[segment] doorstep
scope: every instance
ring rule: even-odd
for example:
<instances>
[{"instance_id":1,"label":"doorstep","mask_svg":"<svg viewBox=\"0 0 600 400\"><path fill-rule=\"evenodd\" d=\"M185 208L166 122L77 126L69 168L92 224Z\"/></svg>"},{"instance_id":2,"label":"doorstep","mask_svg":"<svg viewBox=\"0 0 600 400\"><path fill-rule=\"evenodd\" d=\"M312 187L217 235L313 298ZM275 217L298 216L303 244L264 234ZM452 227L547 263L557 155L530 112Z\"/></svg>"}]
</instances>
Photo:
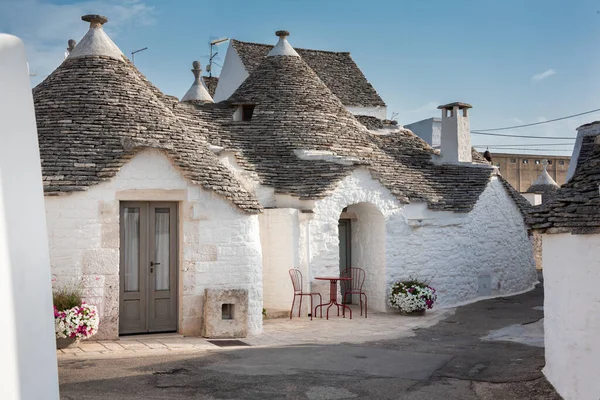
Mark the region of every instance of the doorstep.
<instances>
[{"instance_id":1,"label":"doorstep","mask_svg":"<svg viewBox=\"0 0 600 400\"><path fill-rule=\"evenodd\" d=\"M186 337L182 335L174 333L169 334L154 334L130 336L121 337L117 340L100 340L96 341L90 340L81 341L76 347L57 350L57 356L59 360L63 359L118 358L128 357L149 356L182 352L193 353L220 348L212 344L205 339L198 337Z\"/></svg>"}]
</instances>

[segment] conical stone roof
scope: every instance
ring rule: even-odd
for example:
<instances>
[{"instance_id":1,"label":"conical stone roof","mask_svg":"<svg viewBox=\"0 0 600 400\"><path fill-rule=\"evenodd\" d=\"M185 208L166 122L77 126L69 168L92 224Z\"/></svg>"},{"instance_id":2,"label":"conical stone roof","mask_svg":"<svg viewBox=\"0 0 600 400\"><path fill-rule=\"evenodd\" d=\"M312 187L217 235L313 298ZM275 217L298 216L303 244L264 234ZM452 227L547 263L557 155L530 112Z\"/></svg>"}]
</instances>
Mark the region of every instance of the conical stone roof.
<instances>
[{"instance_id":1,"label":"conical stone roof","mask_svg":"<svg viewBox=\"0 0 600 400\"><path fill-rule=\"evenodd\" d=\"M90 186L114 177L122 166L143 148L155 148L164 151L187 179L228 199L241 209L251 212L259 212L260 206L254 196L247 192L208 148L208 143L204 137L189 131L174 114L172 110L176 101L170 99L149 83L129 61L102 54L89 54L73 57L81 42L70 55L56 70L33 90L36 114L45 194L50 195L87 190Z\"/></svg>"},{"instance_id":2,"label":"conical stone roof","mask_svg":"<svg viewBox=\"0 0 600 400\"><path fill-rule=\"evenodd\" d=\"M527 193L537 193L542 194L542 202L545 203L551 200L551 199L560 187L549 174L547 171L548 160L543 160L543 170L538 177L527 190Z\"/></svg>"},{"instance_id":3,"label":"conical stone roof","mask_svg":"<svg viewBox=\"0 0 600 400\"><path fill-rule=\"evenodd\" d=\"M229 111L221 105L209 106L198 106L198 118L208 112L213 120L219 120L220 128L209 132L208 137L211 144L238 151L238 161L246 170L257 174L260 183L274 188L276 193L283 193L306 199L321 199L335 189L338 182L358 167L364 167L402 202L427 201L432 209L470 211L494 173L494 169L486 165L439 165L432 162L433 149L410 131L403 130L387 135L372 134L350 113L310 67L291 49L284 35L280 35L280 42L231 96L228 102L232 107ZM232 111L244 105L255 105L250 121L233 121ZM194 120L187 115L186 121Z\"/></svg>"},{"instance_id":4,"label":"conical stone roof","mask_svg":"<svg viewBox=\"0 0 600 400\"><path fill-rule=\"evenodd\" d=\"M583 126L579 130L588 130L581 140L581 145L576 158L576 162L572 178L558 189L550 202L534 208L531 212L528 221L532 228L548 233L600 234L600 120Z\"/></svg>"}]
</instances>

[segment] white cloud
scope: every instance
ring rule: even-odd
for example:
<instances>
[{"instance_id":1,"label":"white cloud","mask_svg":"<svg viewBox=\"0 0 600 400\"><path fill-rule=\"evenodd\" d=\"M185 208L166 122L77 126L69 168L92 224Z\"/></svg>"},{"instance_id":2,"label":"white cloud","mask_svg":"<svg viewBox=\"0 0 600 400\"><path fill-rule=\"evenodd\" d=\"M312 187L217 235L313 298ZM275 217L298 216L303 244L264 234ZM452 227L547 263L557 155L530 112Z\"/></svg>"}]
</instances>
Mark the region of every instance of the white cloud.
<instances>
[{"instance_id":1,"label":"white cloud","mask_svg":"<svg viewBox=\"0 0 600 400\"><path fill-rule=\"evenodd\" d=\"M0 31L18 36L25 44L30 70L36 72L37 76L31 80L33 84L37 84L55 69L63 61L68 39L74 39L79 41L88 30L88 26L80 18L83 14L98 14L105 15L110 19L105 28L108 34L115 39L123 29L136 25L146 25L153 24L154 8L146 5L143 0L89 0L68 4L52 4L45 0L5 0L0 2Z\"/></svg>"},{"instance_id":2,"label":"white cloud","mask_svg":"<svg viewBox=\"0 0 600 400\"><path fill-rule=\"evenodd\" d=\"M552 69L549 69L539 74L535 74L531 79L532 81L537 82L541 81L557 73L556 71Z\"/></svg>"}]
</instances>

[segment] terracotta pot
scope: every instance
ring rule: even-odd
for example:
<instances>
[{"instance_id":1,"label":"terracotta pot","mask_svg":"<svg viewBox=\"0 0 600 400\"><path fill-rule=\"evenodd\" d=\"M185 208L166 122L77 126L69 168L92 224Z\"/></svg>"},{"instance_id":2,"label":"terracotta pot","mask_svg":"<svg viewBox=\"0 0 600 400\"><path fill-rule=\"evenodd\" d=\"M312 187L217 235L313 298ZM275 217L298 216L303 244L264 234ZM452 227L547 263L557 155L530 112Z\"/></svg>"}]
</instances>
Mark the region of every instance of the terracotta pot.
<instances>
[{"instance_id":1,"label":"terracotta pot","mask_svg":"<svg viewBox=\"0 0 600 400\"><path fill-rule=\"evenodd\" d=\"M57 338L56 341L56 348L59 349L70 348L77 347L80 341L76 338Z\"/></svg>"}]
</instances>

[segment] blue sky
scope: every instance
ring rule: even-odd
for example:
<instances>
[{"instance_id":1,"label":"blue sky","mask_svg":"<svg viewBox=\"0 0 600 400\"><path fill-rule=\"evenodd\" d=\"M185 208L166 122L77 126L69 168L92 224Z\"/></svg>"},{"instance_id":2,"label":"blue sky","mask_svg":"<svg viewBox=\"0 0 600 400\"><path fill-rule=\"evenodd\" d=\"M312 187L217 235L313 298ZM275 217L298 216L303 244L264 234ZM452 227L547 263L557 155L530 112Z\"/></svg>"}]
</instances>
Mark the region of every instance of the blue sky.
<instances>
[{"instance_id":1,"label":"blue sky","mask_svg":"<svg viewBox=\"0 0 600 400\"><path fill-rule=\"evenodd\" d=\"M277 1L115 0L101 1L33 0L0 0L0 31L15 34L23 39L27 48L30 66L37 74L31 84L36 84L58 66L69 38L80 39L87 30L87 24L79 20L82 14L97 13L108 16L107 32L126 55L141 47L149 48L136 56L136 66L165 93L181 97L192 83L191 62L197 58L205 65L209 38L224 37L272 44L276 43L275 30L284 28L292 33L289 39L292 46L349 52L387 104L389 115L396 112L398 121L403 124L438 115L437 105L453 101L469 102L474 106L471 115L471 129L486 129L540 121L600 108L600 2L596 0L559 1L553 0L392 1L317 0ZM575 136L575 127L600 118L600 112L555 123L501 133L549 136ZM543 139L504 139L473 135L473 144L522 144L549 143ZM224 57L227 45L221 45L220 52ZM570 154L570 148L565 145L563 154Z\"/></svg>"}]
</instances>

